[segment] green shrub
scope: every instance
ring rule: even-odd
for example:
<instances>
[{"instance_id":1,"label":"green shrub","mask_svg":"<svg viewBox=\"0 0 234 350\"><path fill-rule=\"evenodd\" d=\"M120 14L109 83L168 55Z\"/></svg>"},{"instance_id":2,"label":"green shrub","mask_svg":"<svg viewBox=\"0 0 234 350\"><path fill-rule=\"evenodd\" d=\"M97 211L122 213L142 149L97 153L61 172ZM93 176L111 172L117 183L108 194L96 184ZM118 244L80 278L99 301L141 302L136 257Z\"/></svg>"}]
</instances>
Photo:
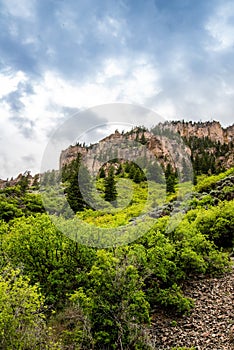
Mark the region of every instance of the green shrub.
<instances>
[{"instance_id":1,"label":"green shrub","mask_svg":"<svg viewBox=\"0 0 234 350\"><path fill-rule=\"evenodd\" d=\"M179 286L175 284L170 288L160 290L157 296L157 299L160 304L164 306L179 312L179 313L183 313L188 312L190 311L194 304L192 299L184 297L181 290Z\"/></svg>"},{"instance_id":2,"label":"green shrub","mask_svg":"<svg viewBox=\"0 0 234 350\"><path fill-rule=\"evenodd\" d=\"M10 349L8 350L19 349L26 350L30 349L59 349L59 347L51 341L49 331L46 327L45 317L41 310L43 310L44 298L36 285L32 286L29 283L29 279L21 275L19 269L15 270L8 266L5 269L1 270L0 281L0 349Z\"/></svg>"},{"instance_id":3,"label":"green shrub","mask_svg":"<svg viewBox=\"0 0 234 350\"><path fill-rule=\"evenodd\" d=\"M196 191L200 192L209 191L214 188L217 182L221 180L230 175L234 174L234 168L231 168L225 172L218 175L207 176L202 180L195 186Z\"/></svg>"}]
</instances>

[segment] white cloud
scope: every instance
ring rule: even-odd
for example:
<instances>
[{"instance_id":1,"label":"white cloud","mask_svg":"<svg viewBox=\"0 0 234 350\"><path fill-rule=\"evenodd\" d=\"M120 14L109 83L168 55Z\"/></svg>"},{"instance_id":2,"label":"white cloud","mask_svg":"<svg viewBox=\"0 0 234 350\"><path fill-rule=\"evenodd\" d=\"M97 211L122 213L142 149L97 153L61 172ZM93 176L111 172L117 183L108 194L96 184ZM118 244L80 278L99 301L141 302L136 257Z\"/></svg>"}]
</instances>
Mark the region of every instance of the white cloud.
<instances>
[{"instance_id":1,"label":"white cloud","mask_svg":"<svg viewBox=\"0 0 234 350\"><path fill-rule=\"evenodd\" d=\"M12 21L10 22L9 22L8 26L9 30L9 34L10 33L12 37L17 37L19 34L19 29L18 24Z\"/></svg>"},{"instance_id":2,"label":"white cloud","mask_svg":"<svg viewBox=\"0 0 234 350\"><path fill-rule=\"evenodd\" d=\"M33 19L34 15L34 12L35 0L29 0L31 1L25 0L4 0L3 2L5 6L6 11L11 15L15 17L26 19Z\"/></svg>"},{"instance_id":3,"label":"white cloud","mask_svg":"<svg viewBox=\"0 0 234 350\"><path fill-rule=\"evenodd\" d=\"M33 87L35 94L31 96L28 101L26 96L22 101L30 111L33 108L35 112L42 114L44 109L48 111L50 105L55 105L63 107L76 108L82 109L101 104L126 100L133 103L143 104L144 100L151 97L160 91L158 83L159 75L155 68L145 60L141 59L134 62L125 60L116 60L108 59L103 65L103 70L91 79L79 85L79 82L67 81L60 77L57 73L49 71L45 73L43 81Z\"/></svg>"},{"instance_id":4,"label":"white cloud","mask_svg":"<svg viewBox=\"0 0 234 350\"><path fill-rule=\"evenodd\" d=\"M0 98L1 98L7 95L12 92L16 91L19 83L27 81L27 78L25 74L21 71L14 73L12 71L8 70L4 73L1 73L0 76Z\"/></svg>"},{"instance_id":5,"label":"white cloud","mask_svg":"<svg viewBox=\"0 0 234 350\"><path fill-rule=\"evenodd\" d=\"M1 124L0 147L1 151L0 156L1 169L0 170L0 178L5 178L15 176L20 172L22 172L29 168L29 166L27 163L23 163L21 158L26 155L32 151L35 157L40 154L39 149L41 145L34 140L30 140L26 139L21 133L20 135L18 128L14 124L10 123L9 118L12 116L6 103L0 105ZM31 170L36 170L36 166L35 168Z\"/></svg>"},{"instance_id":6,"label":"white cloud","mask_svg":"<svg viewBox=\"0 0 234 350\"><path fill-rule=\"evenodd\" d=\"M110 33L113 37L117 37L122 33L123 27L121 21L109 16L106 16L104 20L102 20L98 21L98 25L97 28L101 36L106 35L110 35Z\"/></svg>"},{"instance_id":7,"label":"white cloud","mask_svg":"<svg viewBox=\"0 0 234 350\"><path fill-rule=\"evenodd\" d=\"M222 2L215 12L211 17L205 27L213 39L213 43L208 44L207 48L216 51L225 50L230 48L234 48L234 3L229 1L225 3Z\"/></svg>"},{"instance_id":8,"label":"white cloud","mask_svg":"<svg viewBox=\"0 0 234 350\"><path fill-rule=\"evenodd\" d=\"M158 86L158 73L147 60L145 57L134 60L121 60L109 59L104 62L102 69L92 80L88 80L82 84L78 82L64 80L59 74L51 71L45 72L42 80L34 83L33 88L33 94L29 94L23 93L19 99L24 107L17 119L18 123L22 115L23 128L30 124L30 121L34 123L32 130L33 134L31 139L25 139L15 125L12 126L10 107L5 101L0 110L1 116L5 121L3 127L6 133L2 133L2 158L6 155L9 162L2 169L3 173L0 177L11 174L16 175L15 171L25 171L28 167L27 158L25 158L29 152L34 154L36 161L32 171L39 171L41 158L48 140L48 134L52 133L60 123L64 120L65 116L63 110L67 108L82 110L99 105L116 102L125 102L139 104L143 104L147 98L152 98L155 93L160 90ZM30 82L30 78L21 72L17 72L15 76L2 74L0 78L4 84L1 84L0 96L4 96L16 90L20 82ZM111 113L107 116L96 116L106 118L111 122L126 122L125 117ZM148 120L142 120L140 116L136 116L136 123L146 124ZM22 159L19 164L18 159Z\"/></svg>"},{"instance_id":9,"label":"white cloud","mask_svg":"<svg viewBox=\"0 0 234 350\"><path fill-rule=\"evenodd\" d=\"M123 64L123 61L121 65L120 62L116 60L111 59L107 59L105 63L104 72L103 71L100 75L99 73L99 80L100 82L104 82L106 78L110 78L118 76L124 75L126 67L126 63Z\"/></svg>"},{"instance_id":10,"label":"white cloud","mask_svg":"<svg viewBox=\"0 0 234 350\"><path fill-rule=\"evenodd\" d=\"M170 119L174 119L178 112L178 110L176 110L176 107L173 101L172 101L168 98L163 98L159 101L158 101L155 107L155 111L163 118L167 120Z\"/></svg>"}]
</instances>

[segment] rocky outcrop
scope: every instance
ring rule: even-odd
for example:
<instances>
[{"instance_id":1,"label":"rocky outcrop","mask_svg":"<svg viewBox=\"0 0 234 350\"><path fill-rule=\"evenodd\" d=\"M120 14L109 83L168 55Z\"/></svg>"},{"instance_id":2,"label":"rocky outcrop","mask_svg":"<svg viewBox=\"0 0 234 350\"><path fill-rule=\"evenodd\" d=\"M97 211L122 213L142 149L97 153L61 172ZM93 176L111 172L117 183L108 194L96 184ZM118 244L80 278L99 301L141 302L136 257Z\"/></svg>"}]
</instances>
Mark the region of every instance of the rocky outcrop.
<instances>
[{"instance_id":1,"label":"rocky outcrop","mask_svg":"<svg viewBox=\"0 0 234 350\"><path fill-rule=\"evenodd\" d=\"M191 156L191 150L183 141L184 138L189 139L190 136L195 136L198 138L208 138L212 141L222 144L226 144L234 142L234 125L225 129L221 127L220 123L215 121L213 122L200 123L177 121L179 122L168 122L157 125L151 132L145 129L139 128L134 128L131 132L121 133L117 131L95 144L88 147L79 145L71 146L61 152L60 161L60 168L69 163L76 158L79 152L82 156L86 165L91 172L95 174L105 162L118 158L118 160L131 160L135 161L140 158L144 157L149 160L156 159L165 165L169 162L175 167L181 164L183 158ZM233 166L234 162L234 154L231 152L226 156L218 160L227 168Z\"/></svg>"},{"instance_id":2,"label":"rocky outcrop","mask_svg":"<svg viewBox=\"0 0 234 350\"><path fill-rule=\"evenodd\" d=\"M60 157L60 168L68 164L77 157L78 153L81 154L85 164L90 171L94 174L96 174L102 165L108 162L113 161L116 159L125 161L127 160L131 161L135 161L140 158L145 157L149 160L155 158L154 154L147 145L142 145L140 142L136 141L136 132L121 134L117 131L114 133L97 143L88 147L83 147L79 145L71 146L67 149L62 151ZM145 139L149 140L150 136L150 132L145 132L144 135ZM143 131L137 135L141 138L143 133Z\"/></svg>"},{"instance_id":3,"label":"rocky outcrop","mask_svg":"<svg viewBox=\"0 0 234 350\"><path fill-rule=\"evenodd\" d=\"M174 138L163 135L155 135L151 132L147 131L140 131L136 130L122 134L117 131L109 136L100 141L100 142L89 147L73 146L69 146L69 148L61 152L60 161L60 168L69 163L76 158L79 152L82 156L84 161L88 169L95 174L105 162L112 161L116 159L124 161L136 161L143 158L153 162L156 158L161 163L169 162L173 165L180 164L183 157L187 157L191 153L189 147L185 145L180 137ZM142 138L144 138L144 145L143 143Z\"/></svg>"},{"instance_id":4,"label":"rocky outcrop","mask_svg":"<svg viewBox=\"0 0 234 350\"><path fill-rule=\"evenodd\" d=\"M207 122L187 122L180 121L176 122L170 122L159 125L162 129L166 127L172 131L179 133L181 137L189 138L191 136L195 136L199 138L207 137L214 142L227 143L234 141L234 125L230 126L226 128L222 128L221 124L217 121Z\"/></svg>"},{"instance_id":5,"label":"rocky outcrop","mask_svg":"<svg viewBox=\"0 0 234 350\"><path fill-rule=\"evenodd\" d=\"M74 145L76 146L70 146L65 150L62 151L60 157L60 168L61 168L67 164L71 163L71 161L75 159L79 153L83 156L83 157L87 155L88 151L88 149L79 145Z\"/></svg>"}]
</instances>

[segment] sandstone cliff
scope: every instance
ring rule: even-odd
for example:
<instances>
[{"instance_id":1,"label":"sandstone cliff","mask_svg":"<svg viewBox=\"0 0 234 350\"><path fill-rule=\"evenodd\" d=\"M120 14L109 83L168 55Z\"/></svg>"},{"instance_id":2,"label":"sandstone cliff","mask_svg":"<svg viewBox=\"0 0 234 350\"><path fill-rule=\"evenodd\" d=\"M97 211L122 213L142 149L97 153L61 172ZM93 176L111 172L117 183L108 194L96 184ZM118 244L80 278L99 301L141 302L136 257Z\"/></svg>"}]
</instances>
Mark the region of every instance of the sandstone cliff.
<instances>
[{"instance_id":1,"label":"sandstone cliff","mask_svg":"<svg viewBox=\"0 0 234 350\"><path fill-rule=\"evenodd\" d=\"M224 143L228 143L234 140L234 124L226 128L222 128L221 124L217 121L209 122L187 122L179 121L177 122L171 122L159 125L163 128L165 128L165 126L173 132L177 132L183 137L190 138L188 137L195 136L200 138L209 137L212 141L217 142L219 141L222 145Z\"/></svg>"},{"instance_id":2,"label":"sandstone cliff","mask_svg":"<svg viewBox=\"0 0 234 350\"><path fill-rule=\"evenodd\" d=\"M83 147L80 145L70 146L61 152L60 161L60 168L69 163L76 158L77 154L81 154L88 169L93 173L97 173L103 163L114 159L135 161L140 158L145 158L149 160L157 159L162 164L166 165L169 161L175 169L177 164L181 164L182 158L190 157L192 152L187 142L192 136L201 140L206 138L214 143L207 150L208 153L215 154L215 148L218 144L223 145L231 145L227 151L217 155L217 165L228 168L234 165L233 149L234 133L234 125L224 128L217 121L201 123L179 121L177 122L168 122L158 125L150 131L140 128L134 128L131 132L121 133L117 131L93 145L89 147Z\"/></svg>"}]
</instances>

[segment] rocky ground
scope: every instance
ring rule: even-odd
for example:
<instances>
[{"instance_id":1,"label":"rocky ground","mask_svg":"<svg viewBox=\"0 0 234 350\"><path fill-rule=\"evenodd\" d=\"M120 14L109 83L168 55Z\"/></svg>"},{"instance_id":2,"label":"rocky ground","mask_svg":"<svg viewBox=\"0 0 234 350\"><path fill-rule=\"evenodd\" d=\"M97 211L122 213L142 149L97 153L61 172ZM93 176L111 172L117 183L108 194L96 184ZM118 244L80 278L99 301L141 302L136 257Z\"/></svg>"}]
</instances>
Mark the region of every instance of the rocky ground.
<instances>
[{"instance_id":1,"label":"rocky ground","mask_svg":"<svg viewBox=\"0 0 234 350\"><path fill-rule=\"evenodd\" d=\"M185 287L185 294L195 300L195 306L189 316L177 317L167 312L158 311L153 320L153 328L152 332L155 349L160 350L170 349L174 347L193 347L197 350L234 350L234 267L232 273L228 274L219 278L206 278L190 281Z\"/></svg>"}]
</instances>

